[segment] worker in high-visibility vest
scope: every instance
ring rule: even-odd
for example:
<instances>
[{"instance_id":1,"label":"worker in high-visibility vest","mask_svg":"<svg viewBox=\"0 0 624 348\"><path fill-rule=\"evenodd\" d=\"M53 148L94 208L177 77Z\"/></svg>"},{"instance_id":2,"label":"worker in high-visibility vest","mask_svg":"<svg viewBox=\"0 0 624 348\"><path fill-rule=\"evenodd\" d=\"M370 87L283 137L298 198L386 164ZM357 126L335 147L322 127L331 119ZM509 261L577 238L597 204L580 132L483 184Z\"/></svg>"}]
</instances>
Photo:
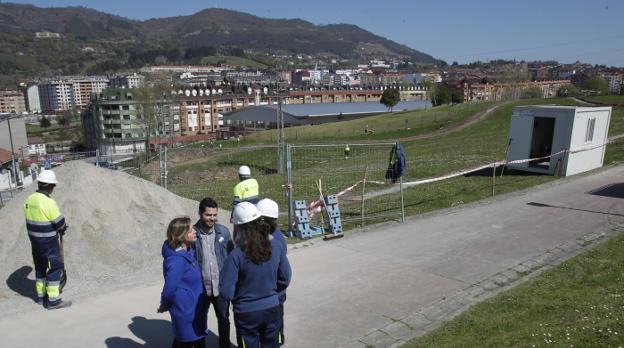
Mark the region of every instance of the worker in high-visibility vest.
<instances>
[{"instance_id":1,"label":"worker in high-visibility vest","mask_svg":"<svg viewBox=\"0 0 624 348\"><path fill-rule=\"evenodd\" d=\"M259 190L258 182L251 177L250 167L244 165L239 168L238 174L240 182L235 186L233 190L234 200L233 204L234 206L241 202L246 201L255 204L258 202Z\"/></svg>"},{"instance_id":2,"label":"worker in high-visibility vest","mask_svg":"<svg viewBox=\"0 0 624 348\"><path fill-rule=\"evenodd\" d=\"M71 301L62 301L61 296L61 281L64 271L64 267L59 240L59 235L64 235L67 228L64 217L61 213L55 201L50 197L58 181L55 174L52 170L42 170L37 179L39 189L28 197L24 205L24 211L32 252L35 267L37 302L41 304L48 309L57 309L71 306Z\"/></svg>"}]
</instances>

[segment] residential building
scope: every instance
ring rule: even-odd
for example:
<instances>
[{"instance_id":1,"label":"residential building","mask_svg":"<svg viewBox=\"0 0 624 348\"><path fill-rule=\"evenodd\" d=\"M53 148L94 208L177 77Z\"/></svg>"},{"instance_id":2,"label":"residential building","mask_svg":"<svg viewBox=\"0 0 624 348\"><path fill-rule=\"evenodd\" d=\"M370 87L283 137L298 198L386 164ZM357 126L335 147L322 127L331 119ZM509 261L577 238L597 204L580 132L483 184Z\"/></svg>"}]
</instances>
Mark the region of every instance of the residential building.
<instances>
[{"instance_id":1,"label":"residential building","mask_svg":"<svg viewBox=\"0 0 624 348\"><path fill-rule=\"evenodd\" d=\"M23 94L18 91L5 90L0 92L0 113L22 113L27 111Z\"/></svg>"},{"instance_id":2,"label":"residential building","mask_svg":"<svg viewBox=\"0 0 624 348\"><path fill-rule=\"evenodd\" d=\"M73 89L73 97L72 106L77 107L84 108L89 104L91 97L92 93L98 93L102 91L109 86L109 79L105 77L85 77L81 78L71 78Z\"/></svg>"},{"instance_id":3,"label":"residential building","mask_svg":"<svg viewBox=\"0 0 624 348\"><path fill-rule=\"evenodd\" d=\"M143 75L138 74L134 73L135 74L123 75L115 76L110 78L110 87L113 88L131 88L129 89L141 87L145 78Z\"/></svg>"},{"instance_id":4,"label":"residential building","mask_svg":"<svg viewBox=\"0 0 624 348\"><path fill-rule=\"evenodd\" d=\"M109 86L109 80L105 77L69 77L56 80L47 81L38 85L40 102L42 112L50 112L65 111L75 107L82 108L86 107L89 103L92 93L99 93Z\"/></svg>"},{"instance_id":5,"label":"residential building","mask_svg":"<svg viewBox=\"0 0 624 348\"><path fill-rule=\"evenodd\" d=\"M39 113L42 111L41 106L39 93L39 89L37 85L32 85L24 88L26 106L29 112L34 113Z\"/></svg>"},{"instance_id":6,"label":"residential building","mask_svg":"<svg viewBox=\"0 0 624 348\"><path fill-rule=\"evenodd\" d=\"M483 84L479 83L475 84L464 83L463 85L465 102L476 101L497 101L519 99L523 92L528 88L533 87L539 87L542 91L542 98L547 98L556 96L557 90L564 85L570 84L570 80L555 80L553 81L541 81L514 83L495 83L491 84L487 83Z\"/></svg>"},{"instance_id":7,"label":"residential building","mask_svg":"<svg viewBox=\"0 0 624 348\"><path fill-rule=\"evenodd\" d=\"M38 85L38 89L41 109L42 112L52 112L68 110L73 106L74 93L72 81L64 80L57 80L53 81L48 81Z\"/></svg>"},{"instance_id":8,"label":"residential building","mask_svg":"<svg viewBox=\"0 0 624 348\"><path fill-rule=\"evenodd\" d=\"M601 74L600 76L607 81L607 82L609 86L609 93L612 94L619 94L622 87L623 81L622 76L617 74Z\"/></svg>"},{"instance_id":9,"label":"residential building","mask_svg":"<svg viewBox=\"0 0 624 348\"><path fill-rule=\"evenodd\" d=\"M47 154L46 149L46 145L42 138L40 137L28 137L27 142L28 140L28 152L24 154L30 156L44 156Z\"/></svg>"},{"instance_id":10,"label":"residential building","mask_svg":"<svg viewBox=\"0 0 624 348\"><path fill-rule=\"evenodd\" d=\"M35 35L36 38L49 38L56 39L61 38L61 34L59 33L52 32L46 31L42 31L44 32L36 32Z\"/></svg>"},{"instance_id":11,"label":"residential building","mask_svg":"<svg viewBox=\"0 0 624 348\"><path fill-rule=\"evenodd\" d=\"M170 104L161 100L144 107L153 109L154 119L150 122L146 121L147 116L142 111L142 106L136 98L136 90L130 89L116 89L110 88L92 95L91 106L83 115L83 125L86 146L91 149L98 149L103 153L129 152L144 151L148 132L155 138L171 136L172 132L172 126L176 120L171 120Z\"/></svg>"}]
</instances>

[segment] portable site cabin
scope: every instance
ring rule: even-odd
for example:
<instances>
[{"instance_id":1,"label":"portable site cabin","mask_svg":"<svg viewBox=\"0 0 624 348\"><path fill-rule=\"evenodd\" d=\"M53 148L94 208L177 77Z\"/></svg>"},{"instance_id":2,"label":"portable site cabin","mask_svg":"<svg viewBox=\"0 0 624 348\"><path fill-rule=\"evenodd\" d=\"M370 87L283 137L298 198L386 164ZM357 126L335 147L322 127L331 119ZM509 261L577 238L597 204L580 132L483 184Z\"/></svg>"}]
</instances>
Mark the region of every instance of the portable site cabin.
<instances>
[{"instance_id":1,"label":"portable site cabin","mask_svg":"<svg viewBox=\"0 0 624 348\"><path fill-rule=\"evenodd\" d=\"M601 167L603 163L606 146L612 108L608 107L541 106L517 106L514 111L511 120L507 161L531 159L535 160L517 163L508 163L509 168L547 174L558 174L564 176L572 175Z\"/></svg>"}]
</instances>

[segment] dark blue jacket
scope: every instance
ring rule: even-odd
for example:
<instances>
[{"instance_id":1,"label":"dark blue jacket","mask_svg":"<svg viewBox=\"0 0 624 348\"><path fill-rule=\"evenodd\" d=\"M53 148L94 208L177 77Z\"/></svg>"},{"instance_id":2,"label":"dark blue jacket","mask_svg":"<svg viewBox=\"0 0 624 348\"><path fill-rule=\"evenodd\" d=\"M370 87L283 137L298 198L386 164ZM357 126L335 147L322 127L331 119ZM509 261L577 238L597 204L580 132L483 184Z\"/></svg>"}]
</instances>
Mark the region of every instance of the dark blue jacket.
<instances>
[{"instance_id":1,"label":"dark blue jacket","mask_svg":"<svg viewBox=\"0 0 624 348\"><path fill-rule=\"evenodd\" d=\"M163 271L165 282L161 296L160 308L170 312L174 337L179 341L185 342L194 341L206 336L208 303L206 293L202 281L201 271L192 252L181 249L175 251L166 240L162 247L163 265Z\"/></svg>"},{"instance_id":2,"label":"dark blue jacket","mask_svg":"<svg viewBox=\"0 0 624 348\"><path fill-rule=\"evenodd\" d=\"M291 279L291 268L282 246L274 239L271 243L271 258L267 261L260 264L256 264L249 260L241 249L237 247L233 250L226 262L220 274L220 293L223 298L232 301L234 313L247 313L272 308L280 304L278 294L287 288Z\"/></svg>"},{"instance_id":3,"label":"dark blue jacket","mask_svg":"<svg viewBox=\"0 0 624 348\"><path fill-rule=\"evenodd\" d=\"M397 180L408 172L408 168L404 150L400 142L397 141L393 147L390 154L390 158L388 166L386 173L385 178L390 180L395 184Z\"/></svg>"},{"instance_id":4,"label":"dark blue jacket","mask_svg":"<svg viewBox=\"0 0 624 348\"><path fill-rule=\"evenodd\" d=\"M215 241L215 252L219 269L221 270L228 256L234 247L230 232L226 226L217 223L214 225ZM202 246L200 237L201 229L201 222L197 221L194 227L198 238L197 239L194 246L194 255L201 268L203 264Z\"/></svg>"}]
</instances>

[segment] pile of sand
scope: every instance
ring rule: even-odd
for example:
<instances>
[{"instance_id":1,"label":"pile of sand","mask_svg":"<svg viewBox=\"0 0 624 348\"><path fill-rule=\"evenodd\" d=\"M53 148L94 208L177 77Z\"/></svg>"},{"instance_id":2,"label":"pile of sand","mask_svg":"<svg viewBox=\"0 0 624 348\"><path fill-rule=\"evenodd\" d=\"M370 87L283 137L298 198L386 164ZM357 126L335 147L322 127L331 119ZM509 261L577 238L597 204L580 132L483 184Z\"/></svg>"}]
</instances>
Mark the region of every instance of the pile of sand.
<instances>
[{"instance_id":1,"label":"pile of sand","mask_svg":"<svg viewBox=\"0 0 624 348\"><path fill-rule=\"evenodd\" d=\"M57 202L69 225L65 238L65 262L69 280L66 290L67 297L93 295L112 289L156 279L162 276L162 266L161 247L166 235L166 226L171 219L180 215L188 215L195 221L197 217L198 202L180 197L155 184L122 172L99 168L81 161L72 161L55 169L59 182L52 196ZM2 229L0 236L0 277L4 280L0 286L0 304L12 299L24 299L24 290L20 295L20 287L29 282L24 279L24 266L33 266L30 245L26 230L22 206L27 197L37 189L32 185L0 209L0 225ZM220 210L219 221L228 225L230 211ZM27 277L34 280L34 269Z\"/></svg>"}]
</instances>

